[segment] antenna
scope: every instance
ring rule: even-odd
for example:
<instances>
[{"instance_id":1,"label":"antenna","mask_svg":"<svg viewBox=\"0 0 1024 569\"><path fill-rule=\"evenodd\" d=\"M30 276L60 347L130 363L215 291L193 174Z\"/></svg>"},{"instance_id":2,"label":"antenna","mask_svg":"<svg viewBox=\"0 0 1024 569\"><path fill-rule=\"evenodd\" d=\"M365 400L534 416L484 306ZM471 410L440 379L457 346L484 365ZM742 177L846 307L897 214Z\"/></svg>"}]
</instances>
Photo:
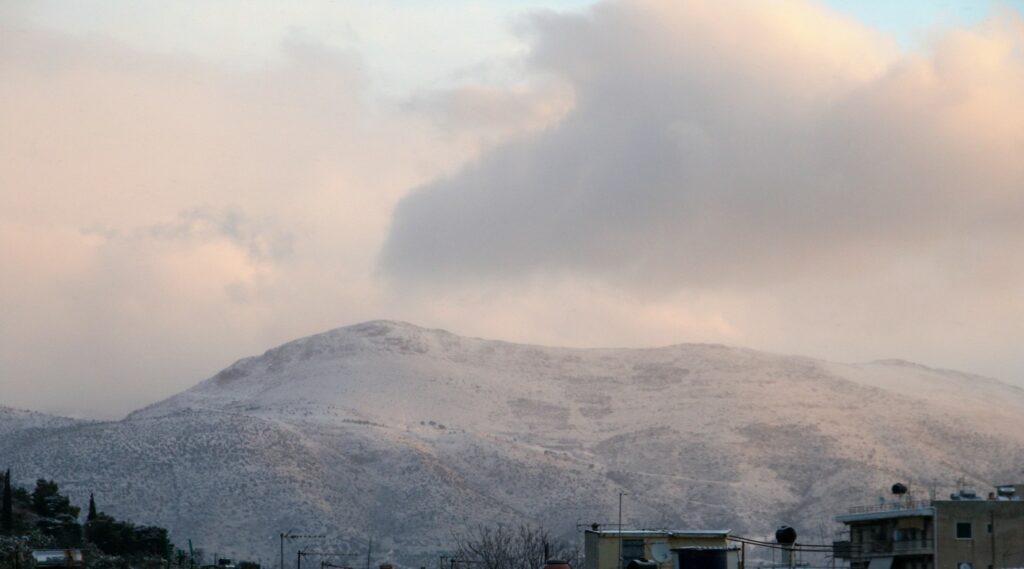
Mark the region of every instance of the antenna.
<instances>
[{"instance_id":1,"label":"antenna","mask_svg":"<svg viewBox=\"0 0 1024 569\"><path fill-rule=\"evenodd\" d=\"M280 569L285 569L284 564L284 543L285 539L291 540L296 539L316 539L325 538L327 535L307 535L293 534L291 529L286 532L280 533Z\"/></svg>"}]
</instances>

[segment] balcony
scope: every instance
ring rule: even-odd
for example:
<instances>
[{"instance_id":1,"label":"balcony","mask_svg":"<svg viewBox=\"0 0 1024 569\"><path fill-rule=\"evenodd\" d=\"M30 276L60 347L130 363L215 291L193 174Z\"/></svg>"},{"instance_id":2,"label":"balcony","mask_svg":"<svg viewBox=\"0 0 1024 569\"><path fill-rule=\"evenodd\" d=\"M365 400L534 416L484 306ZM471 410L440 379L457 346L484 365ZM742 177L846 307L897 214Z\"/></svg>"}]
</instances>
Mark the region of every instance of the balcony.
<instances>
[{"instance_id":1,"label":"balcony","mask_svg":"<svg viewBox=\"0 0 1024 569\"><path fill-rule=\"evenodd\" d=\"M896 555L913 555L932 554L934 551L934 540L914 540L912 541L902 541L892 542L892 548L891 552Z\"/></svg>"},{"instance_id":2,"label":"balcony","mask_svg":"<svg viewBox=\"0 0 1024 569\"><path fill-rule=\"evenodd\" d=\"M846 541L833 541L833 553L835 557L843 559L861 559L882 556L917 555L931 555L934 551L934 540L926 540L898 541L872 541L857 543Z\"/></svg>"}]
</instances>

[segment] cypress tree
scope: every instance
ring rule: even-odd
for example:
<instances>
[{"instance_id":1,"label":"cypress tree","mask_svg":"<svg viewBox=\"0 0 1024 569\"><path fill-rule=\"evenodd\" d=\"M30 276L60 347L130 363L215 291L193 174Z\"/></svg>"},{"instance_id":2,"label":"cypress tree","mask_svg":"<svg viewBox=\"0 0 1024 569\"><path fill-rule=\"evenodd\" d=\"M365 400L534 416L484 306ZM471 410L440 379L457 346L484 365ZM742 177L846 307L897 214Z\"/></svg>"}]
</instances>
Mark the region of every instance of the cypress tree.
<instances>
[{"instance_id":1,"label":"cypress tree","mask_svg":"<svg viewBox=\"0 0 1024 569\"><path fill-rule=\"evenodd\" d=\"M96 519L97 512L96 511L96 505L94 499L93 493L90 493L89 506L88 508L87 521L92 521Z\"/></svg>"},{"instance_id":2,"label":"cypress tree","mask_svg":"<svg viewBox=\"0 0 1024 569\"><path fill-rule=\"evenodd\" d=\"M0 507L0 533L9 534L13 533L13 515L12 492L10 478L10 469L7 470L3 478L2 503L2 507Z\"/></svg>"}]
</instances>

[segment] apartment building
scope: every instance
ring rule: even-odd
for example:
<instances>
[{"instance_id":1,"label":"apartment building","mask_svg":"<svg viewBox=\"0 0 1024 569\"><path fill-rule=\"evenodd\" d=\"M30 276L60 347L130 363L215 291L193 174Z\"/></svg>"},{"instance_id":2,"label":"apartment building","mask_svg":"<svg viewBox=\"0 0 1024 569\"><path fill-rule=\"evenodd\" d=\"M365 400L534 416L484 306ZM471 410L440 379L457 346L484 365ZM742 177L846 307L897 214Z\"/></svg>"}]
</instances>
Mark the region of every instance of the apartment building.
<instances>
[{"instance_id":1,"label":"apartment building","mask_svg":"<svg viewBox=\"0 0 1024 569\"><path fill-rule=\"evenodd\" d=\"M849 561L851 569L1024 569L1024 502L1021 498L1024 485L1000 485L983 497L965 489L944 499L914 500L898 491L895 500L866 507L853 508L849 513L835 517L848 529L848 538L834 542L834 557ZM895 484L894 492L903 486Z\"/></svg>"}]
</instances>

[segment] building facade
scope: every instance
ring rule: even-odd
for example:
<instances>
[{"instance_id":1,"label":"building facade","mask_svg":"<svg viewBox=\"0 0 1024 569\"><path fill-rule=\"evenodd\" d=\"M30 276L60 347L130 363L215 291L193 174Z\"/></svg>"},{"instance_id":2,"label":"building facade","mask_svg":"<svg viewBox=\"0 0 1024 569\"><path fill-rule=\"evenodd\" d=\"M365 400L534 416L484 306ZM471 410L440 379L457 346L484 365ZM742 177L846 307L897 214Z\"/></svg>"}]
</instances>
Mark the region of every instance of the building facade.
<instances>
[{"instance_id":1,"label":"building facade","mask_svg":"<svg viewBox=\"0 0 1024 569\"><path fill-rule=\"evenodd\" d=\"M1024 502L1017 493L1018 486L1024 491L1024 485L1003 485L981 499L969 491L951 495L950 499L917 501L902 498L897 501L870 507L857 508L835 519L847 526L848 538L834 543L835 558L848 560L852 569L1024 569Z\"/></svg>"},{"instance_id":2,"label":"building facade","mask_svg":"<svg viewBox=\"0 0 1024 569\"><path fill-rule=\"evenodd\" d=\"M692 548L728 549L730 530L618 530L590 529L585 532L584 554L585 558L585 569L626 569L633 560L653 560L659 569L673 569L673 550ZM736 549L729 549L727 568L736 569L738 556Z\"/></svg>"}]
</instances>

